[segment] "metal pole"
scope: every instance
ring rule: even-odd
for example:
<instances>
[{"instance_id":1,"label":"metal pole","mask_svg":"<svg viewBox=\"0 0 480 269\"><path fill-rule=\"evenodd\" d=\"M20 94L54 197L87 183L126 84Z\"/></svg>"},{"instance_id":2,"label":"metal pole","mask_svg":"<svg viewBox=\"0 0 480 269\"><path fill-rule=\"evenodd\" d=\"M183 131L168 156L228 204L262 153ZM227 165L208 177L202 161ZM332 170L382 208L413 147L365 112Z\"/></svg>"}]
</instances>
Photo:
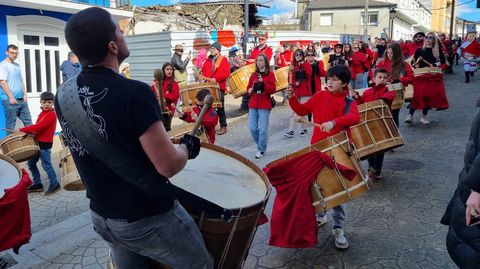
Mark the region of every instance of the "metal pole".
<instances>
[{"instance_id":1,"label":"metal pole","mask_svg":"<svg viewBox=\"0 0 480 269\"><path fill-rule=\"evenodd\" d=\"M244 59L247 59L247 46L249 27L249 8L248 1L250 0L245 0L244 3L244 28L243 45L243 49Z\"/></svg>"},{"instance_id":2,"label":"metal pole","mask_svg":"<svg viewBox=\"0 0 480 269\"><path fill-rule=\"evenodd\" d=\"M451 9L450 27L450 31L449 34L450 40L452 40L453 36L453 30L455 19L455 0L452 0Z\"/></svg>"},{"instance_id":3,"label":"metal pole","mask_svg":"<svg viewBox=\"0 0 480 269\"><path fill-rule=\"evenodd\" d=\"M364 14L365 12L364 21L364 35L368 35L368 28L367 30L369 19L368 13L369 7L369 0L365 0L365 9Z\"/></svg>"}]
</instances>

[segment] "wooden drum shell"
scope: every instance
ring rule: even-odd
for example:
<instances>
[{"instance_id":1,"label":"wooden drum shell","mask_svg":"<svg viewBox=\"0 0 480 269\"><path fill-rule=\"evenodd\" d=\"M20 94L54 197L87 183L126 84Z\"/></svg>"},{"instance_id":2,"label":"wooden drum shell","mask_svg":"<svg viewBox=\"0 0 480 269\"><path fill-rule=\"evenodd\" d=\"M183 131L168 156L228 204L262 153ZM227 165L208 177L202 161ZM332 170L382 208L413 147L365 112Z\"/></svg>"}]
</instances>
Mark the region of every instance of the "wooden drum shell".
<instances>
[{"instance_id":1,"label":"wooden drum shell","mask_svg":"<svg viewBox=\"0 0 480 269\"><path fill-rule=\"evenodd\" d=\"M0 141L0 148L3 154L17 162L22 162L40 156L40 148L37 141L33 135L28 134L21 132L16 132L7 136Z\"/></svg>"},{"instance_id":2,"label":"wooden drum shell","mask_svg":"<svg viewBox=\"0 0 480 269\"><path fill-rule=\"evenodd\" d=\"M233 72L227 80L230 92L234 95L235 98L241 97L247 93L247 88L250 77L255 71L255 64L249 64Z\"/></svg>"},{"instance_id":3,"label":"wooden drum shell","mask_svg":"<svg viewBox=\"0 0 480 269\"><path fill-rule=\"evenodd\" d=\"M316 178L316 184L320 187L319 191L323 197L325 203L324 206L313 184L310 188L310 192L316 213L320 213L349 201L364 194L369 188L368 178L359 163L348 138L345 132L341 132L337 134L320 141L310 146L298 151L285 156L268 164L267 167L277 164L282 161L294 158L313 151L320 151L332 157L336 162L356 171L358 173L351 182L342 176L340 177L337 171L326 166L321 169ZM342 185L345 184L346 188Z\"/></svg>"},{"instance_id":4,"label":"wooden drum shell","mask_svg":"<svg viewBox=\"0 0 480 269\"><path fill-rule=\"evenodd\" d=\"M85 187L76 168L73 158L69 149L66 147L61 149L60 154L60 164L59 162L61 184L65 190L72 191L78 191L85 190Z\"/></svg>"},{"instance_id":5,"label":"wooden drum shell","mask_svg":"<svg viewBox=\"0 0 480 269\"><path fill-rule=\"evenodd\" d=\"M404 145L404 141L395 123L388 107L381 99L367 103L358 105L358 109L360 114L360 123L350 128L351 136L355 146L357 154L360 160L365 160L375 155Z\"/></svg>"},{"instance_id":6,"label":"wooden drum shell","mask_svg":"<svg viewBox=\"0 0 480 269\"><path fill-rule=\"evenodd\" d=\"M213 97L214 101L212 105L215 108L219 108L223 106L220 101L221 97L220 90L219 86L217 82L209 82L205 83L200 83L187 85L182 87L180 91L180 98L182 101L182 112L192 112L193 107L196 105L196 93L202 89L208 89Z\"/></svg>"}]
</instances>

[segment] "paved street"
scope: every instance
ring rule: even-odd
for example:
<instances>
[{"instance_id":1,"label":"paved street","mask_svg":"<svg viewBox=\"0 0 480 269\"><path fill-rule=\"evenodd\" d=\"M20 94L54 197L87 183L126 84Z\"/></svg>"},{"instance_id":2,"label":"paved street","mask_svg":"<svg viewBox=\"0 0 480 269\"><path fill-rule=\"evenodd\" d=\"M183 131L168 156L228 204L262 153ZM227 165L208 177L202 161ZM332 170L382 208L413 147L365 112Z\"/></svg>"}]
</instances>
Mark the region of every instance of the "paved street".
<instances>
[{"instance_id":1,"label":"paved street","mask_svg":"<svg viewBox=\"0 0 480 269\"><path fill-rule=\"evenodd\" d=\"M431 111L429 117L432 123L426 127L419 123L420 111L414 116L414 123L408 127L402 122L408 110L402 109L400 129L406 144L394 152L385 154L384 180L377 181L365 195L347 204L348 221L345 230L351 247L343 252L335 249L331 222L321 227L318 234L318 244L315 248L299 249L286 249L268 246L270 227L268 223L258 229L244 268L293 268L297 269L376 268L456 268L447 253L445 246L446 227L438 223L456 186L458 174L462 166L463 153L480 86L480 76L478 72L470 84L463 83L463 72L460 65L455 67L455 75L446 75L445 81L451 109L444 111ZM8 251L0 255L14 265L8 268L105 268L108 249L104 241L92 229L85 192L70 192L63 190L56 194L47 197L37 193L29 195L30 201L33 235L30 243L20 248L20 256ZM286 140L282 135L288 125L289 107L278 102L270 117L270 134L268 151L263 159L254 160L255 147L246 126L247 115L242 115L237 110L240 101L228 98L227 103L228 115L235 116L229 120L228 135L217 136L218 145L231 149L245 156L261 167L269 162L309 144L309 139L297 136ZM274 195L272 192L266 213L270 216ZM54 163L58 163L60 157L56 154ZM282 101L279 95L276 101Z\"/></svg>"}]
</instances>

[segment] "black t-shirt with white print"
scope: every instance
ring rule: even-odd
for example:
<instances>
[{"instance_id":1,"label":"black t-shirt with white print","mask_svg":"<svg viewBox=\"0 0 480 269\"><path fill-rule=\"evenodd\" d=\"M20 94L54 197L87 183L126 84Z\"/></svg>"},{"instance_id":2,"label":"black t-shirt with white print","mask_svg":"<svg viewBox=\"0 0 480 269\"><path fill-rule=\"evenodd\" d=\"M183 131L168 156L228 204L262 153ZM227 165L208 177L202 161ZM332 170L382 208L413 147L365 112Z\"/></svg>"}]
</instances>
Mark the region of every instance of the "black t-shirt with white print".
<instances>
[{"instance_id":1,"label":"black t-shirt with white print","mask_svg":"<svg viewBox=\"0 0 480 269\"><path fill-rule=\"evenodd\" d=\"M329 57L329 62L331 65L332 66L341 65L345 65L346 63L345 57L342 55L338 56L334 54Z\"/></svg>"},{"instance_id":2,"label":"black t-shirt with white print","mask_svg":"<svg viewBox=\"0 0 480 269\"><path fill-rule=\"evenodd\" d=\"M130 156L148 164L148 169L156 170L142 148L139 138L153 123L161 120L160 108L153 93L147 84L125 78L108 68L102 67L86 67L77 78L77 82L81 101L95 130L111 144L119 148ZM61 108L56 100L55 104L57 115L61 123L69 147L80 175L86 186L87 196L90 200L90 207L93 211L106 218L125 219L137 219L165 212L172 208L174 199L170 194L151 197L135 186L129 183L87 152L81 143L73 134L68 124L62 117ZM159 175L159 182L166 179Z\"/></svg>"}]
</instances>

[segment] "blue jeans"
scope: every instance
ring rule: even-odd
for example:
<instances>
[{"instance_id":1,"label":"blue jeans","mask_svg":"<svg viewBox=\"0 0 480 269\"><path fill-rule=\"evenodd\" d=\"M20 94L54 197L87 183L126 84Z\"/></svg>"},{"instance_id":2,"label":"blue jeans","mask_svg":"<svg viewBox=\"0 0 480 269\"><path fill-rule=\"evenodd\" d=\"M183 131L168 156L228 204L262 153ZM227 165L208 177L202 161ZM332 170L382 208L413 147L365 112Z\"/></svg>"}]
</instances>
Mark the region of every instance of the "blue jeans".
<instances>
[{"instance_id":1,"label":"blue jeans","mask_svg":"<svg viewBox=\"0 0 480 269\"><path fill-rule=\"evenodd\" d=\"M365 84L364 81L364 73L358 73L357 72L356 77L354 80L354 89L360 89L365 88L364 85Z\"/></svg>"},{"instance_id":2,"label":"blue jeans","mask_svg":"<svg viewBox=\"0 0 480 269\"><path fill-rule=\"evenodd\" d=\"M253 139L257 145L257 151L265 153L267 149L268 135L269 119L270 109L249 109L249 114L248 127Z\"/></svg>"},{"instance_id":3,"label":"blue jeans","mask_svg":"<svg viewBox=\"0 0 480 269\"><path fill-rule=\"evenodd\" d=\"M148 269L150 258L172 268L207 269L213 268L213 260L210 254L207 250L201 234L194 221L182 206L176 200L174 206L169 212L144 218L130 223L126 220L105 218L91 211L92 221L94 229L110 246L113 259L117 269L128 269L132 268L141 269Z\"/></svg>"},{"instance_id":4,"label":"blue jeans","mask_svg":"<svg viewBox=\"0 0 480 269\"><path fill-rule=\"evenodd\" d=\"M17 99L17 104L13 105L9 103L9 100L2 100L2 105L4 109L5 113L6 120L6 124L5 128L12 130L15 130L16 121L17 117L23 122L24 126L32 125L32 121L30 113L28 106L28 103L24 101L18 101Z\"/></svg>"},{"instance_id":5,"label":"blue jeans","mask_svg":"<svg viewBox=\"0 0 480 269\"><path fill-rule=\"evenodd\" d=\"M333 220L334 224L334 228L343 228L346 222L346 215L345 208L345 204L342 204L331 209L331 216ZM325 214L325 212L321 213L318 213L318 216L323 217Z\"/></svg>"},{"instance_id":6,"label":"blue jeans","mask_svg":"<svg viewBox=\"0 0 480 269\"><path fill-rule=\"evenodd\" d=\"M41 149L40 152L40 156L29 160L27 163L28 167L31 172L33 179L33 184L39 184L43 183L41 181L40 172L37 166L37 163L40 159L43 168L45 172L46 172L49 179L50 185L48 186L56 186L58 183L57 177L54 169L51 163L51 149Z\"/></svg>"}]
</instances>

